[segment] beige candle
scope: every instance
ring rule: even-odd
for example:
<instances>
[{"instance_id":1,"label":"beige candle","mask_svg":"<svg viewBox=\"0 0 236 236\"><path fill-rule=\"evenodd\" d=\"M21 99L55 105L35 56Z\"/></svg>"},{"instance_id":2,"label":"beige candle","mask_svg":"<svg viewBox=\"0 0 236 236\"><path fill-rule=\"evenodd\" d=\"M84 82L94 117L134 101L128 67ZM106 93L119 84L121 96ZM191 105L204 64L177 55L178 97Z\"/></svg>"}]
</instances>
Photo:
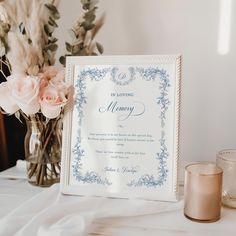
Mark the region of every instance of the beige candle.
<instances>
[{"instance_id":1,"label":"beige candle","mask_svg":"<svg viewBox=\"0 0 236 236\"><path fill-rule=\"evenodd\" d=\"M216 166L215 164L207 162L202 162L189 165L185 168L185 175L184 198L184 213L186 217L192 220L203 222L212 222L216 221L220 219L221 207L221 202L222 180L222 169Z\"/></svg>"}]
</instances>

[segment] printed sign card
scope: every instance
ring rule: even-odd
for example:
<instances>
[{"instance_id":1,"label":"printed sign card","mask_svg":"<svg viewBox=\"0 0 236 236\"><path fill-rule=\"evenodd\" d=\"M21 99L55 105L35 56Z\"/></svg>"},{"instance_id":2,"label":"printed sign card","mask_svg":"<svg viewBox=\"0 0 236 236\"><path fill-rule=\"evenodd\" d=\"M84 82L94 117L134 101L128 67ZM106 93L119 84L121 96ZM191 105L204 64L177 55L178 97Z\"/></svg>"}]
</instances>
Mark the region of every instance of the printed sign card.
<instances>
[{"instance_id":1,"label":"printed sign card","mask_svg":"<svg viewBox=\"0 0 236 236\"><path fill-rule=\"evenodd\" d=\"M93 57L67 57L66 78L67 82L74 86L74 95L73 102L67 106L66 111L63 132L61 191L65 194L70 194L130 198L173 201L177 200L178 194L178 180L177 176L178 162L178 150L180 75L180 56L170 56L115 56Z\"/></svg>"}]
</instances>

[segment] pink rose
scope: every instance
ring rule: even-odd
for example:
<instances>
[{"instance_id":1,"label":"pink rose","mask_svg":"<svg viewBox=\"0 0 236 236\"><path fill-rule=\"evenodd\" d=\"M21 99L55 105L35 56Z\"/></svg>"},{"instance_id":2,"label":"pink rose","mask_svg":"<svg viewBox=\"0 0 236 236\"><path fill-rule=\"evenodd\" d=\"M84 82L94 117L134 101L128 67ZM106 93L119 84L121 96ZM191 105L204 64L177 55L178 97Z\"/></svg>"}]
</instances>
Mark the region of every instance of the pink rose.
<instances>
[{"instance_id":1,"label":"pink rose","mask_svg":"<svg viewBox=\"0 0 236 236\"><path fill-rule=\"evenodd\" d=\"M60 113L63 106L64 107L67 101L66 95L54 86L50 84L48 86L43 88L41 92L40 90L40 99L41 111L45 117L50 118L48 119L53 119L57 117Z\"/></svg>"},{"instance_id":2,"label":"pink rose","mask_svg":"<svg viewBox=\"0 0 236 236\"><path fill-rule=\"evenodd\" d=\"M12 75L7 78L8 88L10 95L13 100L22 111L27 115L34 114L38 112L40 108L40 105L38 100L39 86L39 78L35 76L27 76L22 78L21 76L16 75Z\"/></svg>"},{"instance_id":3,"label":"pink rose","mask_svg":"<svg viewBox=\"0 0 236 236\"><path fill-rule=\"evenodd\" d=\"M10 114L12 114L16 112L19 108L13 99L10 95L10 92L8 88L8 83L6 82L2 82L0 85L0 107L6 112Z\"/></svg>"}]
</instances>

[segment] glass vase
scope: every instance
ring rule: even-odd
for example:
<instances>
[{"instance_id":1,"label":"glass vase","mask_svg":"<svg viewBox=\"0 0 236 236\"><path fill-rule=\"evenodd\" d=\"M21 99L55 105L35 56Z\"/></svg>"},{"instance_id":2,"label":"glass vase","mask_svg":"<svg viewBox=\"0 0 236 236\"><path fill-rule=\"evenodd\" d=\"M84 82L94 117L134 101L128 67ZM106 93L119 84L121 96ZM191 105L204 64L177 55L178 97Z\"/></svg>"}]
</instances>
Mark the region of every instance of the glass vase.
<instances>
[{"instance_id":1,"label":"glass vase","mask_svg":"<svg viewBox=\"0 0 236 236\"><path fill-rule=\"evenodd\" d=\"M46 120L44 119L37 119L26 120L27 131L24 142L25 152L25 157L27 164L27 170L28 182L33 185L44 187L48 187L55 183L60 182L60 174L61 152L61 144L62 132L61 134L62 118L57 118L55 119Z\"/></svg>"},{"instance_id":2,"label":"glass vase","mask_svg":"<svg viewBox=\"0 0 236 236\"><path fill-rule=\"evenodd\" d=\"M217 157L216 161L217 165L223 169L223 180L222 199L222 204L227 207L234 208L236 208L236 186L235 182L236 178L236 149L227 149L221 151L217 153Z\"/></svg>"}]
</instances>

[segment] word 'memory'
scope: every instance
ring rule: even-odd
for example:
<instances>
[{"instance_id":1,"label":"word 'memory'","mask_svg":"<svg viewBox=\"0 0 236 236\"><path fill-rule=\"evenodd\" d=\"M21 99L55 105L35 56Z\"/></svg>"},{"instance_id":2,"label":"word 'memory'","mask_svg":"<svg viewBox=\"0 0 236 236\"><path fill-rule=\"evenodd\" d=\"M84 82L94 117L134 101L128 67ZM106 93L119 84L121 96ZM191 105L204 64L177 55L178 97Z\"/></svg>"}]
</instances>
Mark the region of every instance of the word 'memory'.
<instances>
[{"instance_id":1,"label":"word 'memory'","mask_svg":"<svg viewBox=\"0 0 236 236\"><path fill-rule=\"evenodd\" d=\"M102 113L108 112L115 113L121 113L118 118L119 118L119 120L123 121L127 119L132 116L139 116L145 113L145 107L143 103L139 102L134 102L130 105L126 106L118 104L118 102L116 101L111 101L111 102L106 105L107 106L102 106L99 108L99 112Z\"/></svg>"}]
</instances>

